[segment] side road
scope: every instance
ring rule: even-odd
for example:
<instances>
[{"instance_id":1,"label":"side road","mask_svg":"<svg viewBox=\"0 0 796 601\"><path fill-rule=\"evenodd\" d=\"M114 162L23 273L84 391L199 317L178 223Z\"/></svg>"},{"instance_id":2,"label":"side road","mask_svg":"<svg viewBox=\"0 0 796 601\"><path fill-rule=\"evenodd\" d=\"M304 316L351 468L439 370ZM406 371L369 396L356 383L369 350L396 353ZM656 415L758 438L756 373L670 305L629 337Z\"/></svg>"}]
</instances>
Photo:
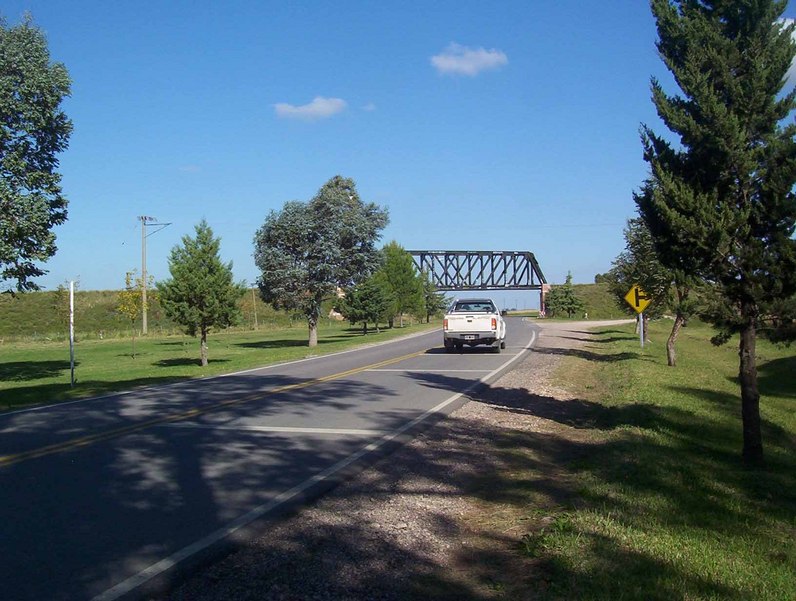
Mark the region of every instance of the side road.
<instances>
[{"instance_id":1,"label":"side road","mask_svg":"<svg viewBox=\"0 0 796 601\"><path fill-rule=\"evenodd\" d=\"M533 599L544 587L544 570L518 551L524 531L521 523L506 532L493 517L500 508L494 498L503 494L507 503L511 498L511 472L518 458L511 451L529 437L551 437L551 444L565 425L539 417L525 408L544 402L552 412L556 401L569 399L566 393L551 386L550 378L566 351L583 345L588 339L587 329L627 321L593 322L540 322L542 333L535 349L523 362L446 419L311 506L281 521L263 536L243 544L233 554L186 581L164 598L171 600L269 599L273 600L446 599ZM539 506L568 502L560 482L567 477L560 465L545 465L542 458L536 468L544 476L537 482ZM577 430L567 429L567 437L579 436ZM528 507L528 515L534 515L535 508Z\"/></svg>"}]
</instances>

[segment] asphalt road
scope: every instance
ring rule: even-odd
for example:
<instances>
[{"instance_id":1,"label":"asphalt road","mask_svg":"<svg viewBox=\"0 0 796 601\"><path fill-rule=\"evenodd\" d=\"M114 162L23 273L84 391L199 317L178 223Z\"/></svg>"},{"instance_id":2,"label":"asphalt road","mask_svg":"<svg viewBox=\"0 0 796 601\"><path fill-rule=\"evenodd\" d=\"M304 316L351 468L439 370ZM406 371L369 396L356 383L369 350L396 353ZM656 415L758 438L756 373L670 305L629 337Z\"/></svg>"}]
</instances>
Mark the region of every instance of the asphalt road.
<instances>
[{"instance_id":1,"label":"asphalt road","mask_svg":"<svg viewBox=\"0 0 796 601\"><path fill-rule=\"evenodd\" d=\"M287 508L318 494L430 422L463 403L461 395L482 382L493 381L536 343L536 326L517 318L509 320L506 350L498 355L480 347L449 355L443 351L439 331L373 347L239 373L52 406L0 414L0 600L115 599L134 596L222 548Z\"/></svg>"}]
</instances>

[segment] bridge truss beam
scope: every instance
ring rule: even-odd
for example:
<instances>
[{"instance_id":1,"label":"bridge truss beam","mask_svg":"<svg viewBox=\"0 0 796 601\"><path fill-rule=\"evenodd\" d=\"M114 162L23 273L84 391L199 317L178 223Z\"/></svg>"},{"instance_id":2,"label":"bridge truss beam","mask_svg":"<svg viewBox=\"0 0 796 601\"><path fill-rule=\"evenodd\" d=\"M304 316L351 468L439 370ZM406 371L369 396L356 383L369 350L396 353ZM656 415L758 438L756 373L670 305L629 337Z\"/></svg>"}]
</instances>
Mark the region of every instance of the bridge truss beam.
<instances>
[{"instance_id":1,"label":"bridge truss beam","mask_svg":"<svg viewBox=\"0 0 796 601\"><path fill-rule=\"evenodd\" d=\"M526 251L444 251L408 250L418 270L429 274L434 285L439 291L470 290L541 290L547 282L533 253Z\"/></svg>"}]
</instances>

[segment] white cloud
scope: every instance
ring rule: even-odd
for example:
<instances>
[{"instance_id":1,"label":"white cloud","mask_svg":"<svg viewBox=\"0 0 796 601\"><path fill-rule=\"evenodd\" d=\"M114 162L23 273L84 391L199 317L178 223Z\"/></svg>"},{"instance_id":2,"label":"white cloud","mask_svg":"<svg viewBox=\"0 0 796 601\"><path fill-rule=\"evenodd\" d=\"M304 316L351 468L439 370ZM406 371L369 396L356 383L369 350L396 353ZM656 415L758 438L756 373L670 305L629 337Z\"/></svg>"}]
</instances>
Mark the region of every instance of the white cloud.
<instances>
[{"instance_id":1,"label":"white cloud","mask_svg":"<svg viewBox=\"0 0 796 601\"><path fill-rule=\"evenodd\" d=\"M470 76L474 76L483 71L498 68L508 63L507 56L503 52L496 49L487 50L481 47L477 48L469 48L456 43L451 43L442 53L432 56L430 61L440 74L458 74Z\"/></svg>"},{"instance_id":2,"label":"white cloud","mask_svg":"<svg viewBox=\"0 0 796 601\"><path fill-rule=\"evenodd\" d=\"M337 98L327 98L319 96L313 99L310 103L298 106L285 103L276 103L275 109L277 116L284 118L301 119L299 120L312 121L330 117L345 110L348 104L344 100Z\"/></svg>"},{"instance_id":3,"label":"white cloud","mask_svg":"<svg viewBox=\"0 0 796 601\"><path fill-rule=\"evenodd\" d=\"M179 171L185 173L197 173L201 171L201 169L198 165L192 164L187 164L179 167L178 168Z\"/></svg>"},{"instance_id":4,"label":"white cloud","mask_svg":"<svg viewBox=\"0 0 796 601\"><path fill-rule=\"evenodd\" d=\"M362 106L362 110L369 112L375 111L377 107L374 103L370 102Z\"/></svg>"}]
</instances>

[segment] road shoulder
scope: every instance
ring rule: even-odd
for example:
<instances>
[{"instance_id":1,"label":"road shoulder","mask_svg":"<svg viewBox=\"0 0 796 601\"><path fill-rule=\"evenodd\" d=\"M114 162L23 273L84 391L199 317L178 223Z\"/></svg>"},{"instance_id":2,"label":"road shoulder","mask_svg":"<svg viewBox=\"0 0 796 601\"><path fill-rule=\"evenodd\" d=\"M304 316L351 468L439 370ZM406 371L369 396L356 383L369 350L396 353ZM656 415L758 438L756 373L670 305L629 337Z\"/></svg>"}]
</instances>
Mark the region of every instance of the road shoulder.
<instances>
[{"instance_id":1,"label":"road shoulder","mask_svg":"<svg viewBox=\"0 0 796 601\"><path fill-rule=\"evenodd\" d=\"M539 507L569 503L566 470L559 464L562 458L587 451L588 443L576 444L579 433L558 421L540 417L561 401L571 400L567 392L552 385L550 378L568 349L580 347L590 339L587 330L604 324L596 322L541 322L541 335L535 349L511 371L470 397L471 401L409 443L311 505L280 521L264 535L241 544L237 551L183 583L166 597L171 600L200 599L404 599L408 598L477 599L533 598L545 584L545 570L518 551L524 530L533 525L520 523L506 531L501 512L510 510L515 485L511 474L528 461L536 461L535 503ZM532 449L542 445L560 445L560 453L517 454L517 448ZM528 509L533 519L545 517ZM543 404L546 412L533 410Z\"/></svg>"}]
</instances>

